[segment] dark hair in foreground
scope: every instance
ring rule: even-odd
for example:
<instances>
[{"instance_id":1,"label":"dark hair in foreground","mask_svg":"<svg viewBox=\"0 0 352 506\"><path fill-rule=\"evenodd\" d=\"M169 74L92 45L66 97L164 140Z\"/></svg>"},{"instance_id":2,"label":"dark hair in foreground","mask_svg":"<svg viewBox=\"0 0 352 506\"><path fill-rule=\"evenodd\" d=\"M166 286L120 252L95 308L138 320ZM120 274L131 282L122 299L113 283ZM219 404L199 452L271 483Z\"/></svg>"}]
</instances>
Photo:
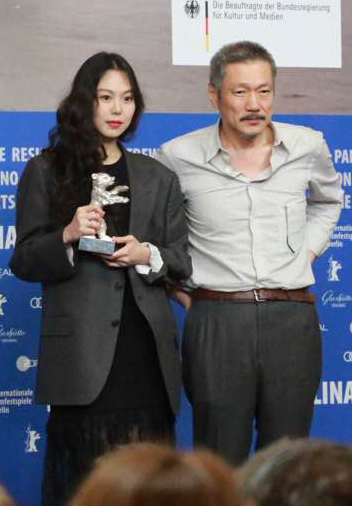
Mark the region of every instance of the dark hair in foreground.
<instances>
[{"instance_id":1,"label":"dark hair in foreground","mask_svg":"<svg viewBox=\"0 0 352 506\"><path fill-rule=\"evenodd\" d=\"M242 491L246 497L253 499L258 506L347 506L352 504L352 449L341 444L326 442L301 440L289 440L285 439L273 444L256 454L239 468L239 480Z\"/></svg>"},{"instance_id":2,"label":"dark hair in foreground","mask_svg":"<svg viewBox=\"0 0 352 506\"><path fill-rule=\"evenodd\" d=\"M170 447L156 445L148 443L138 443L124 446L98 460L94 469L71 502L69 506L238 506L242 504L238 495L233 470L219 458L206 451L198 451L187 453L182 453Z\"/></svg>"},{"instance_id":3,"label":"dark hair in foreground","mask_svg":"<svg viewBox=\"0 0 352 506\"><path fill-rule=\"evenodd\" d=\"M209 82L213 85L216 90L220 90L225 74L227 64L236 63L258 60L269 62L274 82L277 74L277 69L273 56L264 47L257 43L249 41L239 41L241 42L232 43L224 46L213 55L210 62L210 69Z\"/></svg>"},{"instance_id":4,"label":"dark hair in foreground","mask_svg":"<svg viewBox=\"0 0 352 506\"><path fill-rule=\"evenodd\" d=\"M53 216L54 220L65 224L69 222L78 206L88 204L91 186L91 173L101 171L104 152L100 135L96 130L93 121L93 106L97 96L97 87L100 80L107 71L113 69L124 72L128 77L136 106L134 115L128 129L120 136L119 140L125 140L132 136L137 127L140 116L144 108L144 100L135 75L133 69L123 57L115 53L99 52L86 60L82 65L74 78L70 92L62 101L57 111L57 121L56 125L49 134L49 145L43 152L50 155L50 163L53 167L55 172L55 182L51 197Z\"/></svg>"}]
</instances>

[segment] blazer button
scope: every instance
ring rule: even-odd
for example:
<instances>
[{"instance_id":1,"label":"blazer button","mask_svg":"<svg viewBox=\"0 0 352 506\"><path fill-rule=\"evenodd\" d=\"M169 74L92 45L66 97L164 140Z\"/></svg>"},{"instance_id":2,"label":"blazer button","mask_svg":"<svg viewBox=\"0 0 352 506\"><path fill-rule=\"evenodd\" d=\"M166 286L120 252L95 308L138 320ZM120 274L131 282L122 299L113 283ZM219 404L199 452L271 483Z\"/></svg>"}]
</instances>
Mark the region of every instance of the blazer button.
<instances>
[{"instance_id":1,"label":"blazer button","mask_svg":"<svg viewBox=\"0 0 352 506\"><path fill-rule=\"evenodd\" d=\"M111 323L112 328L113 327L117 327L119 325L120 321L121 320L116 319L117 320L113 320Z\"/></svg>"},{"instance_id":2,"label":"blazer button","mask_svg":"<svg viewBox=\"0 0 352 506\"><path fill-rule=\"evenodd\" d=\"M123 282L119 281L117 281L114 286L115 286L116 291L117 290L121 290L123 288L124 284Z\"/></svg>"}]
</instances>

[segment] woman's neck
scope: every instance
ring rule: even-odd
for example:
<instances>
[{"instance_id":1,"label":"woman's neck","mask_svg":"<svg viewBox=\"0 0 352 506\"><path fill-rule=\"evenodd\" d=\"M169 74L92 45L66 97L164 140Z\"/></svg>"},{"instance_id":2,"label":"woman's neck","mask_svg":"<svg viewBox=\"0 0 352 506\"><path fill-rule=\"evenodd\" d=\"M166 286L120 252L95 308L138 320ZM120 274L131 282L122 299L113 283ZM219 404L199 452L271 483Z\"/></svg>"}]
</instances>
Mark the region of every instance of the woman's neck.
<instances>
[{"instance_id":1,"label":"woman's neck","mask_svg":"<svg viewBox=\"0 0 352 506\"><path fill-rule=\"evenodd\" d=\"M106 156L106 157L103 161L103 165L110 165L116 162L121 158L122 152L116 141L114 140L113 142L105 143L103 145L105 150Z\"/></svg>"}]
</instances>

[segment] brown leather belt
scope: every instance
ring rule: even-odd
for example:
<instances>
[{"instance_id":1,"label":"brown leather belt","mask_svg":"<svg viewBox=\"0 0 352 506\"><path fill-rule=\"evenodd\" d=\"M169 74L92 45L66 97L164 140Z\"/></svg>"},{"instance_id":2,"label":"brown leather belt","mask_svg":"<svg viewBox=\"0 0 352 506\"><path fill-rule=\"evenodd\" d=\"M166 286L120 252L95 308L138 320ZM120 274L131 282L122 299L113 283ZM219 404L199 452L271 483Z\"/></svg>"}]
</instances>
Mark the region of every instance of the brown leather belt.
<instances>
[{"instance_id":1,"label":"brown leather belt","mask_svg":"<svg viewBox=\"0 0 352 506\"><path fill-rule=\"evenodd\" d=\"M311 303L315 303L315 296L308 292L306 288L289 290L279 289L271 289L263 288L246 291L227 292L208 290L209 289L198 288L191 292L192 297L198 299L208 299L222 301L240 301L244 302L251 301L255 302L274 301L290 301Z\"/></svg>"}]
</instances>

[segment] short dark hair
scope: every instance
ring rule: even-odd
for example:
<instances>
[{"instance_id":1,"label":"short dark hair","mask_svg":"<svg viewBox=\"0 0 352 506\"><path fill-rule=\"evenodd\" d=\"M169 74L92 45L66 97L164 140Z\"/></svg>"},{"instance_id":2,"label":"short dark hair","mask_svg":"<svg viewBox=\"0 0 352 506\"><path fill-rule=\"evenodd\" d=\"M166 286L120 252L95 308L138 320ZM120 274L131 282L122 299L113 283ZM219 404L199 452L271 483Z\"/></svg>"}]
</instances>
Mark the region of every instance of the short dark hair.
<instances>
[{"instance_id":1,"label":"short dark hair","mask_svg":"<svg viewBox=\"0 0 352 506\"><path fill-rule=\"evenodd\" d=\"M257 60L262 60L269 63L274 82L277 74L277 68L273 56L264 47L257 43L249 41L239 41L241 42L231 43L226 45L219 49L213 56L210 62L210 69L209 82L213 85L216 90L220 90L225 74L227 64L236 63Z\"/></svg>"}]
</instances>

